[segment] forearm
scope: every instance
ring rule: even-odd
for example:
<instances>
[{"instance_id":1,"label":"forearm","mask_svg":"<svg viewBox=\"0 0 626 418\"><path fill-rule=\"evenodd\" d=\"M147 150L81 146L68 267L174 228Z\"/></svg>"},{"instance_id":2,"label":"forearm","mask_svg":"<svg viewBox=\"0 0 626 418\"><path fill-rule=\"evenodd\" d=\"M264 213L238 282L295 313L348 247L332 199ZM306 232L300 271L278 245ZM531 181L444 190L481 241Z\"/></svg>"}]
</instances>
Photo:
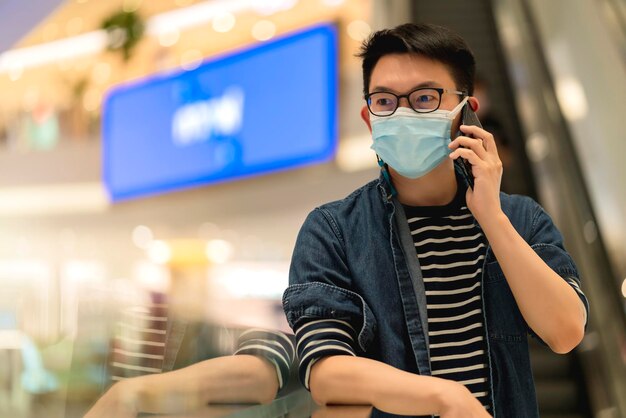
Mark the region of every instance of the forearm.
<instances>
[{"instance_id":1,"label":"forearm","mask_svg":"<svg viewBox=\"0 0 626 418\"><path fill-rule=\"evenodd\" d=\"M402 415L424 415L437 414L441 411L445 392L449 393L451 388L455 390L463 390L464 388L452 382L429 376L422 376L406 372L380 362L360 357L344 356L332 356L321 359L312 366L310 386L314 400L320 404L372 405L382 411Z\"/></svg>"},{"instance_id":2,"label":"forearm","mask_svg":"<svg viewBox=\"0 0 626 418\"><path fill-rule=\"evenodd\" d=\"M196 409L209 403L263 403L270 402L276 395L278 388L278 383L275 367L267 361L258 357L247 355L221 357L204 361L179 370L161 374L143 376L132 380L133 390L136 394L136 410L141 412L162 413L172 413Z\"/></svg>"},{"instance_id":3,"label":"forearm","mask_svg":"<svg viewBox=\"0 0 626 418\"><path fill-rule=\"evenodd\" d=\"M567 352L574 348L584 336L585 309L575 291L544 262L516 231L505 214L502 213L481 225L489 241L491 247L501 267L521 312L528 325L556 352Z\"/></svg>"}]
</instances>

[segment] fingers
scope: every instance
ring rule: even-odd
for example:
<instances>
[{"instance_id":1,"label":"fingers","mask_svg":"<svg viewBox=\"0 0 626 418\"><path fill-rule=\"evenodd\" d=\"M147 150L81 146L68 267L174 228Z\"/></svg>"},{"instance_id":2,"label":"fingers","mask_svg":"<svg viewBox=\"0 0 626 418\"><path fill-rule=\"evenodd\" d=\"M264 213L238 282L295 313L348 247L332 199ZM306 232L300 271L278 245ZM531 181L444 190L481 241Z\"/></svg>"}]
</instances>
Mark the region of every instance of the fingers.
<instances>
[{"instance_id":1,"label":"fingers","mask_svg":"<svg viewBox=\"0 0 626 418\"><path fill-rule=\"evenodd\" d=\"M493 135L487 131L477 126L473 125L461 125L460 129L464 134L468 134L473 136L474 138L482 140L482 144L488 152L495 152L497 155L497 149Z\"/></svg>"},{"instance_id":2,"label":"fingers","mask_svg":"<svg viewBox=\"0 0 626 418\"><path fill-rule=\"evenodd\" d=\"M471 138L464 136L459 136L447 146L453 150L463 147L471 150L482 159L487 159L488 154L482 143L480 139Z\"/></svg>"},{"instance_id":3,"label":"fingers","mask_svg":"<svg viewBox=\"0 0 626 418\"><path fill-rule=\"evenodd\" d=\"M502 162L497 158L483 159L475 153L473 149L463 148L458 148L449 154L449 158L454 160L460 157L465 159L474 167L482 169L492 169L501 172L502 168ZM478 173L475 171L472 172L476 175Z\"/></svg>"},{"instance_id":4,"label":"fingers","mask_svg":"<svg viewBox=\"0 0 626 418\"><path fill-rule=\"evenodd\" d=\"M477 155L472 149L462 148L457 148L456 150L449 154L449 157L454 160L460 157L465 159L473 166L479 165L485 161Z\"/></svg>"}]
</instances>

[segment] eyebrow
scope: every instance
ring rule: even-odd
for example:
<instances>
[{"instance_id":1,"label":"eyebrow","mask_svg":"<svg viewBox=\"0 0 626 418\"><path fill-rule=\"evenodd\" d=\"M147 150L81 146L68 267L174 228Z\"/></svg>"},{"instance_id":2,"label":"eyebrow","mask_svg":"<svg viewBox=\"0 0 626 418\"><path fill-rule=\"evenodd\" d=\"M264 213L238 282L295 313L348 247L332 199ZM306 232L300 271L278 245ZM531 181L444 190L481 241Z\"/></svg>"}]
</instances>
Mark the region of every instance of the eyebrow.
<instances>
[{"instance_id":1,"label":"eyebrow","mask_svg":"<svg viewBox=\"0 0 626 418\"><path fill-rule=\"evenodd\" d=\"M435 81L426 81L414 86L409 90L407 91L412 91L419 88L428 87L441 87L441 84ZM383 86L377 86L373 88L371 92L386 92L399 93L399 92L391 88Z\"/></svg>"}]
</instances>

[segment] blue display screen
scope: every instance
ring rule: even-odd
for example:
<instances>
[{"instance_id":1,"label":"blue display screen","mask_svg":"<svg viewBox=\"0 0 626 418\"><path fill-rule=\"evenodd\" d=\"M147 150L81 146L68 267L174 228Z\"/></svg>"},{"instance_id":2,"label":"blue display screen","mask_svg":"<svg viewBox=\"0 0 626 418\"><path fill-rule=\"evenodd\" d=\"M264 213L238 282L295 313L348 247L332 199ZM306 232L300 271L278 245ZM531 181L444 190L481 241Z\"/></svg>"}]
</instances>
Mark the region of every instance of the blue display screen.
<instances>
[{"instance_id":1,"label":"blue display screen","mask_svg":"<svg viewBox=\"0 0 626 418\"><path fill-rule=\"evenodd\" d=\"M108 94L103 107L103 152L104 182L113 201L287 169L330 159L336 150L337 136L337 62L336 31L332 25L320 25L264 44L213 59L193 70L158 76L115 88Z\"/></svg>"}]
</instances>

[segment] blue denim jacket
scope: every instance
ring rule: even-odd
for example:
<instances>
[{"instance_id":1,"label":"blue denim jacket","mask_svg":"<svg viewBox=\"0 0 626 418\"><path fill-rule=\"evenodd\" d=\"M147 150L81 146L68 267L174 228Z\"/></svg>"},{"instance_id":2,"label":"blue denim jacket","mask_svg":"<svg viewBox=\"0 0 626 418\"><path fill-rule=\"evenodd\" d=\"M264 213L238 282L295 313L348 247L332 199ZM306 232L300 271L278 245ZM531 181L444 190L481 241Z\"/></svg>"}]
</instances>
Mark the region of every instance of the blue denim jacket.
<instances>
[{"instance_id":1,"label":"blue denim jacket","mask_svg":"<svg viewBox=\"0 0 626 418\"><path fill-rule=\"evenodd\" d=\"M340 319L348 321L358 333L357 355L384 362L399 369L422 375L430 375L425 289L415 249L401 204L390 194L389 187L381 176L342 200L323 205L309 214L299 234L292 258L290 284L283 297L284 310L292 328L297 328L298 321L316 319ZM526 337L530 330L521 314L503 273L492 251L488 248L482 271L482 301L491 376L490 391L494 418L539 417ZM564 248L561 235L550 218L535 201L527 197L501 193L501 207L517 231L545 262L563 278L570 278L580 285L575 264ZM580 294L581 298L587 307L585 296Z\"/></svg>"}]
</instances>

